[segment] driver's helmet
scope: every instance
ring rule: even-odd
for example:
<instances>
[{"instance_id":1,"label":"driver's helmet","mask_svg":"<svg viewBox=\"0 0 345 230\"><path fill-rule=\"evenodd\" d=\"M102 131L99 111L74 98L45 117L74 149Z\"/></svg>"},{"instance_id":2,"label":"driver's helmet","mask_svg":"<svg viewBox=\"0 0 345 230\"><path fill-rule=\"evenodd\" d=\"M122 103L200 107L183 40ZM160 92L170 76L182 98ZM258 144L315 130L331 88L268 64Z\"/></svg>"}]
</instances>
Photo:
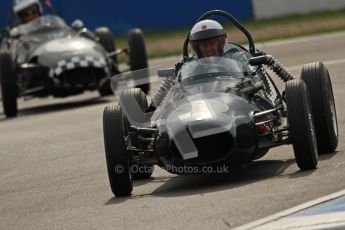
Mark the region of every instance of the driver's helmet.
<instances>
[{"instance_id":1,"label":"driver's helmet","mask_svg":"<svg viewBox=\"0 0 345 230\"><path fill-rule=\"evenodd\" d=\"M189 37L192 48L198 58L201 58L205 56L200 48L200 45L202 45L206 42L211 40L212 39L216 40L218 47L217 46L218 52L219 53L215 56L223 56L224 54L224 47L226 40L226 33L222 25L216 21L207 19L208 20L203 20L195 24L192 29L190 33L190 37Z\"/></svg>"},{"instance_id":2,"label":"driver's helmet","mask_svg":"<svg viewBox=\"0 0 345 230\"><path fill-rule=\"evenodd\" d=\"M22 23L26 23L31 21L39 17L43 14L42 7L42 6L39 0L16 0L14 1L13 10L14 12L19 19Z\"/></svg>"}]
</instances>

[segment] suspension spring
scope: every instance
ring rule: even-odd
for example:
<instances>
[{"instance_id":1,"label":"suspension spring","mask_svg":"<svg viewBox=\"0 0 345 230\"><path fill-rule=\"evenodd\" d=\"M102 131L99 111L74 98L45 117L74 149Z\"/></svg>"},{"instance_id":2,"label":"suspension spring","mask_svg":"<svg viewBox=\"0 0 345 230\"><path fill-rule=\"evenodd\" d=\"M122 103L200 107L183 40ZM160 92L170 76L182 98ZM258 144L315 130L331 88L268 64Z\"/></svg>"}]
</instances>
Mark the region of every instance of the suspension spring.
<instances>
[{"instance_id":1,"label":"suspension spring","mask_svg":"<svg viewBox=\"0 0 345 230\"><path fill-rule=\"evenodd\" d=\"M152 98L151 101L151 105L155 107L156 108L161 104L171 87L174 85L175 81L175 77L166 77L166 79L160 84L159 88L155 94Z\"/></svg>"},{"instance_id":2,"label":"suspension spring","mask_svg":"<svg viewBox=\"0 0 345 230\"><path fill-rule=\"evenodd\" d=\"M257 73L258 77L259 76L262 81L264 85L266 90L264 91L269 95L271 95L272 94L272 90L267 78L265 70L262 67L258 68Z\"/></svg>"},{"instance_id":3,"label":"suspension spring","mask_svg":"<svg viewBox=\"0 0 345 230\"><path fill-rule=\"evenodd\" d=\"M280 64L272 55L267 62L266 65L269 66L272 71L285 82L289 80L295 79L294 78L294 76L281 64Z\"/></svg>"}]
</instances>

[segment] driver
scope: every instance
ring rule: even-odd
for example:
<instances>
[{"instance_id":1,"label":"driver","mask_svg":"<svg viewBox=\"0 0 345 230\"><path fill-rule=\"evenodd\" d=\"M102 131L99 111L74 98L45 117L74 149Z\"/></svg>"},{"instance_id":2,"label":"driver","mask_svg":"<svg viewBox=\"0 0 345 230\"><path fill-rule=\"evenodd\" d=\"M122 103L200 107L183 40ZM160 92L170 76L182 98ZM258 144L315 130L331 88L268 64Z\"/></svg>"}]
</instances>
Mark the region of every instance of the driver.
<instances>
[{"instance_id":1,"label":"driver","mask_svg":"<svg viewBox=\"0 0 345 230\"><path fill-rule=\"evenodd\" d=\"M193 50L198 58L202 58L215 56L231 58L236 60L247 66L249 60L250 54L244 50L240 50L233 48L224 53L224 49L226 42L227 35L222 25L216 21L207 19L208 20L203 20L195 24L192 29L190 33L190 42Z\"/></svg>"},{"instance_id":2,"label":"driver","mask_svg":"<svg viewBox=\"0 0 345 230\"><path fill-rule=\"evenodd\" d=\"M195 24L192 29L190 35L190 42L193 49L198 58L201 58L215 56L224 56L224 47L226 40L226 34L222 26L217 22L213 20L204 20Z\"/></svg>"},{"instance_id":3,"label":"driver","mask_svg":"<svg viewBox=\"0 0 345 230\"><path fill-rule=\"evenodd\" d=\"M16 15L20 21L20 23L27 23L42 16L43 12L42 11L42 7L39 1L40 0L15 0L13 8L13 10Z\"/></svg>"}]
</instances>

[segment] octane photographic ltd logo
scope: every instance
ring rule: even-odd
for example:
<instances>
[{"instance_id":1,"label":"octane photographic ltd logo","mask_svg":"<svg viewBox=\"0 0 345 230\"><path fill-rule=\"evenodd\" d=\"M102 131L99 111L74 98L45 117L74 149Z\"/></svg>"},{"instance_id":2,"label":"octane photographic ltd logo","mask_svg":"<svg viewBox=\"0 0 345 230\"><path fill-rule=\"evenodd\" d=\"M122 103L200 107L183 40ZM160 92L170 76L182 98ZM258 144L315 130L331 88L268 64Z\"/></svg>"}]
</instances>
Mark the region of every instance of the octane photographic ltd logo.
<instances>
[{"instance_id":1,"label":"octane photographic ltd logo","mask_svg":"<svg viewBox=\"0 0 345 230\"><path fill-rule=\"evenodd\" d=\"M211 166L181 166L168 165L160 167L163 169L170 172L180 174L224 174L229 173L229 168L227 165ZM131 165L129 168L132 173L152 173L154 169L150 166L140 165L142 166L135 165ZM124 173L125 166L118 164L115 166L114 170L116 174L120 174Z\"/></svg>"}]
</instances>

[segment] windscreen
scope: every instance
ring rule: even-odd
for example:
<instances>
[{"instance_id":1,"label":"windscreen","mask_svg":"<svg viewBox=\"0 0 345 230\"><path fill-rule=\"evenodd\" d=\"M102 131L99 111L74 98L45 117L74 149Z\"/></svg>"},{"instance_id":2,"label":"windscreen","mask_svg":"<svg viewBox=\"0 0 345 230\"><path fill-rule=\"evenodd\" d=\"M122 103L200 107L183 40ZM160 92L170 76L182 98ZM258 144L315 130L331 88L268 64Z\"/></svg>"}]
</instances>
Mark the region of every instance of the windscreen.
<instances>
[{"instance_id":1,"label":"windscreen","mask_svg":"<svg viewBox=\"0 0 345 230\"><path fill-rule=\"evenodd\" d=\"M233 88L239 82L244 78L243 64L233 59L221 57L208 57L194 60L184 64L181 70L179 77L180 82L182 87L188 94L192 94L214 92L224 92L228 88Z\"/></svg>"},{"instance_id":2,"label":"windscreen","mask_svg":"<svg viewBox=\"0 0 345 230\"><path fill-rule=\"evenodd\" d=\"M51 40L59 38L65 37L72 33L70 28L66 24L63 19L56 16L44 16L25 24L21 25L17 27L19 33L24 41L29 42L33 42L40 43Z\"/></svg>"}]
</instances>

